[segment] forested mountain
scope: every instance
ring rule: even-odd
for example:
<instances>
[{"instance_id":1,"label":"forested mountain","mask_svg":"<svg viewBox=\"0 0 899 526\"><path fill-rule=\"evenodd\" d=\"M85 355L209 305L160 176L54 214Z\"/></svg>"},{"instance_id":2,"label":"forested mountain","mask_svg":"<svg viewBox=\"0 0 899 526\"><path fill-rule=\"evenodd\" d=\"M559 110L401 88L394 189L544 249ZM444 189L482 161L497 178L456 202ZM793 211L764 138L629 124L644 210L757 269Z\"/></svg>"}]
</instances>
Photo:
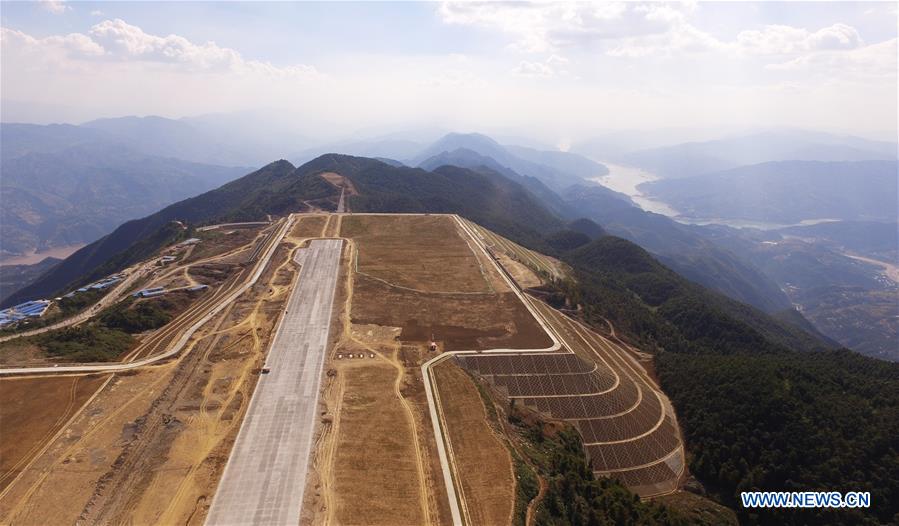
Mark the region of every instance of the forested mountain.
<instances>
[{"instance_id":1,"label":"forested mountain","mask_svg":"<svg viewBox=\"0 0 899 526\"><path fill-rule=\"evenodd\" d=\"M361 195L351 196L349 202L352 209L360 212L369 211L458 213L501 233L517 232L523 236L538 240L538 234L561 228L563 222L550 212L521 184L489 169L472 170L453 166L443 166L429 172L419 168L396 167L371 159L331 154L323 156L300 167L297 171L301 177L307 177L317 172L332 170L350 178Z\"/></svg>"},{"instance_id":2,"label":"forested mountain","mask_svg":"<svg viewBox=\"0 0 899 526\"><path fill-rule=\"evenodd\" d=\"M42 125L11 123L0 123L0 159L11 159L31 153L46 153L62 151L77 146L100 143L116 143L115 139L102 131L90 129L68 124L60 124Z\"/></svg>"},{"instance_id":3,"label":"forested mountain","mask_svg":"<svg viewBox=\"0 0 899 526\"><path fill-rule=\"evenodd\" d=\"M205 125L201 126L205 121L177 120L152 117L124 117L91 121L80 125L62 124L39 125L35 124L3 123L0 127L2 138L2 154L6 159L34 152L57 152L73 146L92 144L123 147L136 153L156 157L174 158L197 163L230 166L258 166L270 159L272 152L256 140L246 139L240 127L232 128L232 133L224 136Z\"/></svg>"},{"instance_id":4,"label":"forested mountain","mask_svg":"<svg viewBox=\"0 0 899 526\"><path fill-rule=\"evenodd\" d=\"M570 209L561 197L550 189L537 178L520 175L511 169L499 163L491 157L482 155L475 151L465 148L459 148L455 150L442 152L419 163L418 167L431 171L442 166L454 166L476 170L486 169L500 174L520 184L537 197L545 207L560 217L570 217ZM628 200L627 196L621 195L621 200Z\"/></svg>"},{"instance_id":5,"label":"forested mountain","mask_svg":"<svg viewBox=\"0 0 899 526\"><path fill-rule=\"evenodd\" d=\"M589 274L588 282L598 278L620 284L640 299L640 303L652 308L662 319L679 327L687 340L654 341L665 349L687 351L694 345L710 345L720 351L726 351L729 345L746 349L755 348L761 351L772 343L783 347L808 351L821 350L827 347L827 343L797 327L785 324L756 309L718 293L713 292L684 278L655 260L647 251L624 239L612 236L605 236L562 256L573 265ZM617 318L626 318L632 333L639 333L646 316L617 316L610 301L607 305L593 307L599 309L611 309L606 312ZM709 339L695 340L698 335ZM645 345L653 346L652 342L646 340Z\"/></svg>"},{"instance_id":6,"label":"forested mountain","mask_svg":"<svg viewBox=\"0 0 899 526\"><path fill-rule=\"evenodd\" d=\"M899 436L899 364L879 361L847 350L826 350L827 344L807 333L779 324L760 312L698 287L664 267L639 247L619 238L605 237L569 252L557 254L575 269L577 282L562 285L563 294L584 306L583 317L601 331L610 320L618 331L647 350L656 349L655 369L663 387L675 406L685 437L691 472L716 499L734 509L744 524L893 524L899 507L899 450L894 437ZM748 510L739 504L739 491L814 491L823 489L839 491L870 491L876 505L864 510Z\"/></svg>"},{"instance_id":7,"label":"forested mountain","mask_svg":"<svg viewBox=\"0 0 899 526\"><path fill-rule=\"evenodd\" d=\"M490 158L520 175L537 178L548 187L558 192L573 184L582 183L585 176L600 176L608 172L606 167L579 155L560 151L550 152L521 147L504 147L488 136L473 133L469 134L450 133L427 147L406 164L417 166L429 159L445 152L451 152L461 149L469 150Z\"/></svg>"},{"instance_id":8,"label":"forested mountain","mask_svg":"<svg viewBox=\"0 0 899 526\"><path fill-rule=\"evenodd\" d=\"M615 158L621 162L645 169L665 178L689 177L749 165L777 161L834 161L897 160L897 145L893 143L867 140L862 138L796 130L781 130L761 132L710 141L692 142L636 151Z\"/></svg>"},{"instance_id":9,"label":"forested mountain","mask_svg":"<svg viewBox=\"0 0 899 526\"><path fill-rule=\"evenodd\" d=\"M178 202L144 218L127 222L108 235L76 252L34 283L10 297L6 304L20 299L51 295L69 286L107 274L144 258L149 253L184 233L171 222L181 221L192 226L211 222L265 219L267 214L280 215L308 209L309 201L320 200L319 205L334 208L339 191L316 174L326 171L337 171L350 178L361 194L350 198L351 208L360 211L435 212L461 213L504 234L522 236L532 241L538 240L541 233L562 227L562 222L539 204L534 197L518 184L496 173L447 167L430 172L420 169L392 166L373 159L330 154L318 158L298 168L283 160L272 163L259 170L206 193Z\"/></svg>"},{"instance_id":10,"label":"forested mountain","mask_svg":"<svg viewBox=\"0 0 899 526\"><path fill-rule=\"evenodd\" d=\"M108 233L124 221L145 215L171 203L216 187L244 173L245 169L193 163L174 159L144 155L120 145L90 140L80 142L69 134L71 127L59 127L55 141L40 142L40 148L27 146L28 141L14 133L7 133L4 124L2 165L4 174L0 182L0 200L3 204L0 214L1 254L21 254L53 247L89 243ZM62 149L49 151L59 145ZM30 134L39 130L25 130Z\"/></svg>"},{"instance_id":11,"label":"forested mountain","mask_svg":"<svg viewBox=\"0 0 899 526\"><path fill-rule=\"evenodd\" d=\"M246 159L224 142L210 138L193 126L183 121L151 116L147 117L125 117L109 119L101 119L85 123L78 127L102 132L137 151L153 155L160 155L198 162L232 165L247 165Z\"/></svg>"},{"instance_id":12,"label":"forested mountain","mask_svg":"<svg viewBox=\"0 0 899 526\"><path fill-rule=\"evenodd\" d=\"M899 163L895 161L830 162L810 161L790 161L765 163L693 177L655 181L640 186L645 194L668 203L686 217L734 219L788 224L813 219L896 221Z\"/></svg>"},{"instance_id":13,"label":"forested mountain","mask_svg":"<svg viewBox=\"0 0 899 526\"><path fill-rule=\"evenodd\" d=\"M777 230L783 236L794 236L841 249L851 251L877 259L888 261L899 261L899 224L895 220L886 222L838 221L821 223L813 225L789 227Z\"/></svg>"},{"instance_id":14,"label":"forested mountain","mask_svg":"<svg viewBox=\"0 0 899 526\"><path fill-rule=\"evenodd\" d=\"M204 115L179 119L169 119L156 116L138 117L132 116L91 121L78 126L83 129L102 132L135 150L150 155L173 157L188 161L220 165L258 167L281 155L288 148L296 148L297 144L303 142L303 138L290 122L271 114L263 116L237 113Z\"/></svg>"},{"instance_id":15,"label":"forested mountain","mask_svg":"<svg viewBox=\"0 0 899 526\"><path fill-rule=\"evenodd\" d=\"M108 236L71 256L29 289L29 293L53 290L123 266L186 234L178 219L189 226L226 220L249 220L301 210L311 202L325 208L334 206L338 190L317 175L332 170L350 179L360 194L350 198L350 207L355 211L459 213L525 245L557 256L573 267L575 280L555 283L551 301L564 297L581 306L580 317L600 330L607 330L606 319L614 325L619 336L656 355L656 371L679 414L693 473L719 501L732 506L745 524L827 524L888 523L893 520L899 493L894 474L899 466L894 436L899 435L899 365L880 362L846 351L828 350L828 342L785 322L686 280L628 240L604 235L601 227L583 220L566 224L542 207L524 187L496 172L444 166L429 172L419 168L396 167L371 159L327 154L298 168L281 160L210 192L172 205L144 219L128 222ZM751 513L735 504L739 491L753 489L780 490L821 489L870 490L877 505L867 510L763 510Z\"/></svg>"},{"instance_id":16,"label":"forested mountain","mask_svg":"<svg viewBox=\"0 0 899 526\"><path fill-rule=\"evenodd\" d=\"M350 140L331 143L306 149L291 156L290 160L300 165L327 153L338 152L343 154L374 158L384 158L399 162L403 159L409 159L422 150L423 144L411 140L394 138Z\"/></svg>"},{"instance_id":17,"label":"forested mountain","mask_svg":"<svg viewBox=\"0 0 899 526\"><path fill-rule=\"evenodd\" d=\"M568 229L585 234L592 240L605 236L607 233L605 229L603 229L601 225L587 218L581 218L570 222L567 226Z\"/></svg>"},{"instance_id":18,"label":"forested mountain","mask_svg":"<svg viewBox=\"0 0 899 526\"><path fill-rule=\"evenodd\" d=\"M47 257L37 263L29 265L6 265L0 266L0 302L13 293L34 281L54 266L61 262L61 260L53 257Z\"/></svg>"},{"instance_id":19,"label":"forested mountain","mask_svg":"<svg viewBox=\"0 0 899 526\"><path fill-rule=\"evenodd\" d=\"M505 149L515 156L525 160L554 168L559 171L587 179L608 174L608 168L601 164L581 155L567 151L553 150L540 150L533 148L511 145L506 145Z\"/></svg>"},{"instance_id":20,"label":"forested mountain","mask_svg":"<svg viewBox=\"0 0 899 526\"><path fill-rule=\"evenodd\" d=\"M894 224L856 223L841 227L839 223L826 223L818 225L770 231L713 226L702 227L706 235L753 264L785 290L790 299L819 330L842 344L866 355L899 362L899 349L896 344L899 334L899 306L896 301L899 285L885 273L881 263L852 256L853 251L868 248L870 257L888 263L894 260L897 231ZM845 242L856 248L847 248ZM850 237L851 232L859 237Z\"/></svg>"},{"instance_id":21,"label":"forested mountain","mask_svg":"<svg viewBox=\"0 0 899 526\"><path fill-rule=\"evenodd\" d=\"M451 151L445 151L421 162L420 166L427 169L448 164L470 168L487 167L520 183L538 198L546 208L565 219L589 218L600 224L611 233L630 239L663 258L665 262L687 277L739 300L771 312L792 308L789 301L777 285L747 262L705 238L693 228L678 223L664 216L645 212L635 205L627 196L586 180L565 189L561 194L557 194L535 179L521 176L509 167L502 164L495 159L466 148L461 148Z\"/></svg>"},{"instance_id":22,"label":"forested mountain","mask_svg":"<svg viewBox=\"0 0 899 526\"><path fill-rule=\"evenodd\" d=\"M610 233L631 240L657 255L667 264L683 275L705 286L721 292L733 298L770 312L791 308L789 300L774 281L762 274L754 265L708 239L696 228L678 223L665 216L646 212L631 203L626 203L609 195L610 190L597 186L580 186L570 188L563 195L572 213L594 220Z\"/></svg>"}]
</instances>

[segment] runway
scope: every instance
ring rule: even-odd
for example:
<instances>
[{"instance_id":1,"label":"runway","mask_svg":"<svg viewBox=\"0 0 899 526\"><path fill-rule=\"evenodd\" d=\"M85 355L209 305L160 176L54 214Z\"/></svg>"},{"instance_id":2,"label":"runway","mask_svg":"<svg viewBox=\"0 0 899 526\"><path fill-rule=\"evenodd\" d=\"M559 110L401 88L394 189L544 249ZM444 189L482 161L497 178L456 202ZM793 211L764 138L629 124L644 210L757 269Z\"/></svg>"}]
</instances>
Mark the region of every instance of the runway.
<instances>
[{"instance_id":1,"label":"runway","mask_svg":"<svg viewBox=\"0 0 899 526\"><path fill-rule=\"evenodd\" d=\"M298 525L307 469L317 415L318 393L328 338L343 241L338 239L312 240L310 246L297 258L303 265L270 349L266 365L270 372L260 376L242 425L214 498L206 521L208 525Z\"/></svg>"}]
</instances>

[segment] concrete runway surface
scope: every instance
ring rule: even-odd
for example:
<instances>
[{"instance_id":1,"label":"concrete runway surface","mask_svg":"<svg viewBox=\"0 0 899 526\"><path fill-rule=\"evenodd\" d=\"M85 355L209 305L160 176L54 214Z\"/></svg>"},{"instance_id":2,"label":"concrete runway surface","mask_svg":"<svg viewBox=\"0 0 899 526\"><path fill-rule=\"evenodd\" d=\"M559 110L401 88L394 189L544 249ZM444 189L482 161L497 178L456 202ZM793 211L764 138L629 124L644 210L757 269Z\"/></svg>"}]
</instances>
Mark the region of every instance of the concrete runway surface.
<instances>
[{"instance_id":1,"label":"concrete runway surface","mask_svg":"<svg viewBox=\"0 0 899 526\"><path fill-rule=\"evenodd\" d=\"M317 414L318 394L328 337L343 240L336 239L312 240L302 257L303 265L269 352L266 365L271 372L260 377L207 517L206 525L299 525L302 498Z\"/></svg>"}]
</instances>

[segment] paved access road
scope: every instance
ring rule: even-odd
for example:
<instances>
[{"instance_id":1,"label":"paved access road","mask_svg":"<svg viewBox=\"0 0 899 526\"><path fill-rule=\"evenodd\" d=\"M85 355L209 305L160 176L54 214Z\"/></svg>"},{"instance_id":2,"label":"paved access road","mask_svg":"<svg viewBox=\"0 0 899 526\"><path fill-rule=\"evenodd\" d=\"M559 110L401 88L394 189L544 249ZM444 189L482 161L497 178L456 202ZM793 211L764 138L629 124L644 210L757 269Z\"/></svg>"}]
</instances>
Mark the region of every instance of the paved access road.
<instances>
[{"instance_id":1,"label":"paved access road","mask_svg":"<svg viewBox=\"0 0 899 526\"><path fill-rule=\"evenodd\" d=\"M317 415L318 394L328 338L343 241L338 239L312 240L303 257L303 265L270 349L266 363L271 372L260 376L241 428L215 495L206 521L207 525L299 525L302 498Z\"/></svg>"}]
</instances>

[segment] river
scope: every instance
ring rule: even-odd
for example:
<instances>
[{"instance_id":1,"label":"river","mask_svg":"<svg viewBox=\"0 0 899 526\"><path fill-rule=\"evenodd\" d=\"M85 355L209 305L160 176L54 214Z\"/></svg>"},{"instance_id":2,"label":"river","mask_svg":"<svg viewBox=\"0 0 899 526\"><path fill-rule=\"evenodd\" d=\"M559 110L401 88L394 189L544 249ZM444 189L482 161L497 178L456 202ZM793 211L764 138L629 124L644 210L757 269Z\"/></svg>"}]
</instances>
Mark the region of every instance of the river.
<instances>
[{"instance_id":1,"label":"river","mask_svg":"<svg viewBox=\"0 0 899 526\"><path fill-rule=\"evenodd\" d=\"M678 212L664 202L652 199L642 194L638 188L640 184L661 179L656 175L638 168L601 161L610 170L607 175L590 179L610 189L627 195L639 206L646 211L673 217L678 216Z\"/></svg>"},{"instance_id":2,"label":"river","mask_svg":"<svg viewBox=\"0 0 899 526\"><path fill-rule=\"evenodd\" d=\"M646 211L664 215L684 224L702 225L717 224L729 226L735 228L754 228L762 230L772 230L796 226L808 226L825 222L839 221L838 219L822 218L805 220L791 224L786 224L736 219L714 218L699 218L681 215L675 208L662 201L650 197L642 193L639 188L641 184L659 180L659 176L640 168L601 161L609 170L609 174L590 179L612 190L628 195L632 201Z\"/></svg>"}]
</instances>

